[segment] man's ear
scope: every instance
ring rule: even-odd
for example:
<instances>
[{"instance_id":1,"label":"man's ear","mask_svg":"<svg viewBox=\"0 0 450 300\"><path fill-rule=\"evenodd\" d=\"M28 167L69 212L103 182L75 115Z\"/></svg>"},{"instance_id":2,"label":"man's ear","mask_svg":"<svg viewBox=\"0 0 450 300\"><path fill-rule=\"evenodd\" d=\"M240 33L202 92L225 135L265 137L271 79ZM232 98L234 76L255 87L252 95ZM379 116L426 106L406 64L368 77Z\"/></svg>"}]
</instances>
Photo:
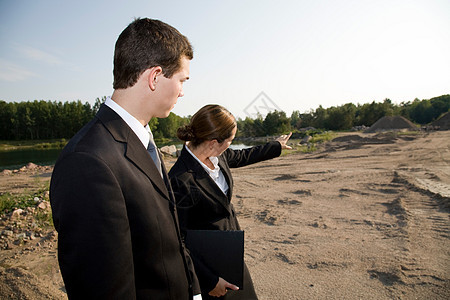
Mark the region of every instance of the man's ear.
<instances>
[{"instance_id":1,"label":"man's ear","mask_svg":"<svg viewBox=\"0 0 450 300\"><path fill-rule=\"evenodd\" d=\"M153 91L157 88L156 87L158 81L158 77L164 73L162 73L162 69L160 66L156 66L149 69L148 68L148 72L149 70L147 80L148 80L148 84L151 90Z\"/></svg>"}]
</instances>

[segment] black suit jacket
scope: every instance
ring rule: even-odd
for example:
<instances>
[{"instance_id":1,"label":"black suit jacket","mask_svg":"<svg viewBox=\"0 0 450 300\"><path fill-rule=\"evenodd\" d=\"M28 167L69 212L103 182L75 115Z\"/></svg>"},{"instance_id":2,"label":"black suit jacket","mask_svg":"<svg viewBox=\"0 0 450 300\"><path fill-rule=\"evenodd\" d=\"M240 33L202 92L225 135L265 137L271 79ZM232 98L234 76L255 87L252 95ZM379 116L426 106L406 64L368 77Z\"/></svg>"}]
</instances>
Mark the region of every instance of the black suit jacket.
<instances>
[{"instance_id":1,"label":"black suit jacket","mask_svg":"<svg viewBox=\"0 0 450 300\"><path fill-rule=\"evenodd\" d=\"M183 234L188 229L219 230L241 230L231 201L233 190L233 180L230 168L235 168L244 166L277 157L281 154L281 146L279 142L274 141L263 145L241 150L237 150L227 149L223 154L219 156L219 165L230 188L226 196L199 163L184 147L177 161L171 169L169 175L177 203L177 211L179 216L180 224ZM218 277L210 271L208 267L203 265L197 258L193 257L198 277L200 281L201 288L203 292L212 290L216 285Z\"/></svg>"},{"instance_id":2,"label":"black suit jacket","mask_svg":"<svg viewBox=\"0 0 450 300\"><path fill-rule=\"evenodd\" d=\"M58 241L58 259L69 298L90 299L191 299L193 288L195 293L200 293L190 258L186 255L179 230L176 210L171 189L165 184L146 149L130 127L109 107L102 105L95 118L75 135L62 152L55 165L50 186L50 197L55 227L59 234Z\"/></svg>"}]
</instances>

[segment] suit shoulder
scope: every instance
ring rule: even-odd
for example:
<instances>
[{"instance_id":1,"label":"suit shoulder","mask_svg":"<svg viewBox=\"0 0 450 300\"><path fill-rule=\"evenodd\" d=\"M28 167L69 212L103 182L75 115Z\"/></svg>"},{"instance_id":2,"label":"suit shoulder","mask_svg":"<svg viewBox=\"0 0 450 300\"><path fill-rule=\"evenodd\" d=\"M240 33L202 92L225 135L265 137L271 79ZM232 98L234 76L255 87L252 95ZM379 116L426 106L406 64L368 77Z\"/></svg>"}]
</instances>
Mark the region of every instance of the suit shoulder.
<instances>
[{"instance_id":1,"label":"suit shoulder","mask_svg":"<svg viewBox=\"0 0 450 300\"><path fill-rule=\"evenodd\" d=\"M179 157L168 173L169 177L176 177L186 172L187 170L187 169L181 158L182 157Z\"/></svg>"},{"instance_id":2,"label":"suit shoulder","mask_svg":"<svg viewBox=\"0 0 450 300\"><path fill-rule=\"evenodd\" d=\"M99 128L99 121L97 118L93 118L93 119L82 127L70 140L64 149L65 152L73 152L78 151L78 148L86 143L88 143L92 140L92 136L98 134Z\"/></svg>"},{"instance_id":3,"label":"suit shoulder","mask_svg":"<svg viewBox=\"0 0 450 300\"><path fill-rule=\"evenodd\" d=\"M93 157L96 157L101 160L106 161L110 160L113 161L118 159L116 158L123 156L124 150L124 145L114 140L114 139L108 131L98 119L96 117L88 123L76 134L74 136L64 148L58 159L59 161L68 155L76 153L82 154L83 153Z\"/></svg>"},{"instance_id":4,"label":"suit shoulder","mask_svg":"<svg viewBox=\"0 0 450 300\"><path fill-rule=\"evenodd\" d=\"M174 165L171 168L169 172L169 177L175 177L180 176L180 175L189 171L191 167L189 162L190 154L184 149L182 149L181 153Z\"/></svg>"}]
</instances>

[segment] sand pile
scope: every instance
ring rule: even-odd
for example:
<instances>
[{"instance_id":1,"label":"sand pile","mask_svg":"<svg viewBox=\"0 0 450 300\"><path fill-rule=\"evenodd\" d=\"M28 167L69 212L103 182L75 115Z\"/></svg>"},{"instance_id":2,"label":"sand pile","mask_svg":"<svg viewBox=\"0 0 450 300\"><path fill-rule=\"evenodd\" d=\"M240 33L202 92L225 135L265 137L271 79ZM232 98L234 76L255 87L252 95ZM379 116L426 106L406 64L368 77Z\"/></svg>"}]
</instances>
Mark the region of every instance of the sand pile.
<instances>
[{"instance_id":1,"label":"sand pile","mask_svg":"<svg viewBox=\"0 0 450 300\"><path fill-rule=\"evenodd\" d=\"M412 122L401 116L387 116L383 117L373 124L370 128L365 131L367 133L371 133L380 131L393 130L418 130L417 126L415 126Z\"/></svg>"},{"instance_id":2,"label":"sand pile","mask_svg":"<svg viewBox=\"0 0 450 300\"><path fill-rule=\"evenodd\" d=\"M447 112L447 113L443 115L431 124L434 127L439 127L440 130L449 130L450 128L450 112Z\"/></svg>"}]
</instances>

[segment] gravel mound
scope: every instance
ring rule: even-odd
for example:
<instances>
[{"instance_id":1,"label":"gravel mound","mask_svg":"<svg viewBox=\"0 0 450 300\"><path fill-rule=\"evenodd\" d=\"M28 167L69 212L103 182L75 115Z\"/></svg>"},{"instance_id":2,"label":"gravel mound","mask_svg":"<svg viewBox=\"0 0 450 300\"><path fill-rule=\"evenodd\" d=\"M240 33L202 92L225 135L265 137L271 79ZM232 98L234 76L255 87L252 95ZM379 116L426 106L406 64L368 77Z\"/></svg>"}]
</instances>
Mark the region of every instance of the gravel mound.
<instances>
[{"instance_id":1,"label":"gravel mound","mask_svg":"<svg viewBox=\"0 0 450 300\"><path fill-rule=\"evenodd\" d=\"M365 131L367 133L372 133L380 131L397 130L418 130L418 127L413 123L405 118L401 116L387 116L383 117L373 124L370 128Z\"/></svg>"}]
</instances>

